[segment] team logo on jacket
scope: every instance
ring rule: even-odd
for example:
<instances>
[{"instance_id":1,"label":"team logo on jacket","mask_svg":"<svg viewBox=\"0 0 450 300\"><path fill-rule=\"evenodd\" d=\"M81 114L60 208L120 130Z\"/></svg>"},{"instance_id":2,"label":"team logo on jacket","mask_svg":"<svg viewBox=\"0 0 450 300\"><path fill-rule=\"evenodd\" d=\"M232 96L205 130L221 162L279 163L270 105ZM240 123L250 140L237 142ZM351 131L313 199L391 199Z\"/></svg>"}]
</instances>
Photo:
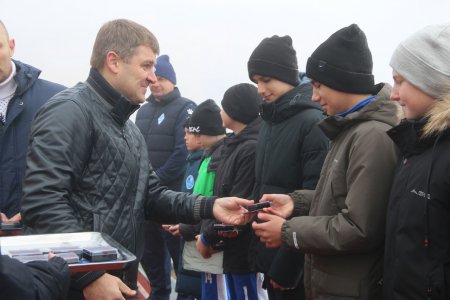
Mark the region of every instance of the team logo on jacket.
<instances>
[{"instance_id":1,"label":"team logo on jacket","mask_svg":"<svg viewBox=\"0 0 450 300\"><path fill-rule=\"evenodd\" d=\"M190 190L194 187L195 181L194 177L192 176L194 175L190 175L186 178L185 185L186 183L186 187L189 191Z\"/></svg>"},{"instance_id":2,"label":"team logo on jacket","mask_svg":"<svg viewBox=\"0 0 450 300\"><path fill-rule=\"evenodd\" d=\"M158 121L158 125L159 125L163 122L165 118L165 114L163 113L159 116Z\"/></svg>"},{"instance_id":3,"label":"team logo on jacket","mask_svg":"<svg viewBox=\"0 0 450 300\"><path fill-rule=\"evenodd\" d=\"M194 114L193 113L193 109L189 108L188 110L187 108L187 113L190 115Z\"/></svg>"}]
</instances>

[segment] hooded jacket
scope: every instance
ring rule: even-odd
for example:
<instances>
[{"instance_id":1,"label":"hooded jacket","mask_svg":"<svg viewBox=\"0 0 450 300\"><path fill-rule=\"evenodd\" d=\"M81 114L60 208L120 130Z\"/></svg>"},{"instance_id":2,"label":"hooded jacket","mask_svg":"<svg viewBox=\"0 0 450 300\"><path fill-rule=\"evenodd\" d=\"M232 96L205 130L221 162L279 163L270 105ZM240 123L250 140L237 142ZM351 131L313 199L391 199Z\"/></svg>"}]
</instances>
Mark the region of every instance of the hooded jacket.
<instances>
[{"instance_id":1,"label":"hooded jacket","mask_svg":"<svg viewBox=\"0 0 450 300\"><path fill-rule=\"evenodd\" d=\"M255 165L256 146L257 142L258 132L261 125L261 119L257 118L246 126L239 134L229 136L224 139L220 154L220 160L217 168L214 186L214 195L220 197L231 197L250 198L254 187ZM230 238L230 239L219 237L212 227L218 221L212 221L209 225L202 228L205 239L211 244L224 240L223 267L224 273L230 273L243 274L251 272L247 254L251 239L251 229L250 224L246 225L236 238Z\"/></svg>"},{"instance_id":2,"label":"hooded jacket","mask_svg":"<svg viewBox=\"0 0 450 300\"><path fill-rule=\"evenodd\" d=\"M292 194L295 204L294 216L299 216L285 222L282 227L282 240L284 244L305 254L305 288L307 299L381 299L381 285L383 262L383 248L386 210L397 157L396 147L386 134L388 130L398 123L397 111L398 106L389 99L391 86L380 84L375 99L359 110L344 117L330 116L319 124L323 131L331 140L329 152L324 163L320 179L314 194L310 191L297 191Z\"/></svg>"},{"instance_id":3,"label":"hooded jacket","mask_svg":"<svg viewBox=\"0 0 450 300\"><path fill-rule=\"evenodd\" d=\"M261 104L261 115L264 121L259 132L256 157L255 185L252 198L257 202L264 194L275 193L288 193L298 189L314 189L319 178L321 168L328 149L328 140L317 125L324 117L320 106L311 101L312 89L310 81L303 81L300 85L288 92L275 102ZM276 282L284 287L291 288L297 287L302 281L303 275L303 257L288 248L274 249L268 249L254 236L254 243L249 254L254 271L265 273Z\"/></svg>"},{"instance_id":4,"label":"hooded jacket","mask_svg":"<svg viewBox=\"0 0 450 300\"><path fill-rule=\"evenodd\" d=\"M0 211L11 217L20 212L20 202L22 194L22 182L24 177L26 162L26 155L28 144L28 140L31 124L36 111L49 99L57 93L66 88L64 86L44 80L38 78L41 71L29 65L13 60L16 67L16 74L14 78L17 84L17 89L15 94L9 104L7 117L5 126L0 127Z\"/></svg>"},{"instance_id":5,"label":"hooded jacket","mask_svg":"<svg viewBox=\"0 0 450 300\"><path fill-rule=\"evenodd\" d=\"M177 86L172 92L162 97L159 103L152 94L148 99L146 103L138 110L136 118L136 124L142 133L147 145L149 159L154 169L162 184L167 186L172 190L179 191L185 170L186 163L187 151L184 138L184 122L193 111L197 105L192 101L182 97Z\"/></svg>"},{"instance_id":6,"label":"hooded jacket","mask_svg":"<svg viewBox=\"0 0 450 300\"><path fill-rule=\"evenodd\" d=\"M418 121L403 120L401 124L389 131L390 136L399 148L402 156L397 168L389 203L387 219L383 291L385 300L428 299L450 299L450 161L450 93L441 100L437 102L426 117Z\"/></svg>"}]
</instances>

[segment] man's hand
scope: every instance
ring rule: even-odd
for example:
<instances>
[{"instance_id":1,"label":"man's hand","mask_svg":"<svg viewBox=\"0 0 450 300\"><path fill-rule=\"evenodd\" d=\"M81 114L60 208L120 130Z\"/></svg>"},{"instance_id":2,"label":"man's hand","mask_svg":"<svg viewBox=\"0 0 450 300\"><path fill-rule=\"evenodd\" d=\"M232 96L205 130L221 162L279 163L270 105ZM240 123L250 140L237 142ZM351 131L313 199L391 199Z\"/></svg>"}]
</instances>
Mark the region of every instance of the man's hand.
<instances>
[{"instance_id":1,"label":"man's hand","mask_svg":"<svg viewBox=\"0 0 450 300\"><path fill-rule=\"evenodd\" d=\"M268 201L271 202L271 207L267 208L263 208L264 212L279 216L286 219L291 216L294 208L294 204L293 200L289 195L281 194L265 194L260 200L260 202L264 202Z\"/></svg>"},{"instance_id":2,"label":"man's hand","mask_svg":"<svg viewBox=\"0 0 450 300\"><path fill-rule=\"evenodd\" d=\"M7 217L4 213L0 213L1 221L2 222L8 222L9 219Z\"/></svg>"},{"instance_id":3,"label":"man's hand","mask_svg":"<svg viewBox=\"0 0 450 300\"><path fill-rule=\"evenodd\" d=\"M252 225L256 235L259 237L261 242L264 243L267 248L277 248L282 245L281 236L281 229L282 225L286 220L278 216L260 212L257 217L265 223L259 223L253 222Z\"/></svg>"},{"instance_id":4,"label":"man's hand","mask_svg":"<svg viewBox=\"0 0 450 300\"><path fill-rule=\"evenodd\" d=\"M225 224L236 225L243 225L247 223L251 220L252 216L251 214L245 213L248 211L242 206L246 205L250 205L254 203L254 201L235 197L226 197L224 198L219 198L215 200L213 208L213 212L215 219Z\"/></svg>"},{"instance_id":5,"label":"man's hand","mask_svg":"<svg viewBox=\"0 0 450 300\"><path fill-rule=\"evenodd\" d=\"M12 217L10 218L8 218L5 214L0 212L1 223L2 222L20 222L21 220L21 215L22 214L18 213Z\"/></svg>"},{"instance_id":6,"label":"man's hand","mask_svg":"<svg viewBox=\"0 0 450 300\"><path fill-rule=\"evenodd\" d=\"M275 289L279 289L283 291L289 290L294 288L286 288L280 285L274 281L275 280L270 279L270 283L273 288Z\"/></svg>"},{"instance_id":7,"label":"man's hand","mask_svg":"<svg viewBox=\"0 0 450 300\"><path fill-rule=\"evenodd\" d=\"M163 229L167 232L174 236L181 236L179 229L179 224L175 224L177 225L162 225Z\"/></svg>"},{"instance_id":8,"label":"man's hand","mask_svg":"<svg viewBox=\"0 0 450 300\"><path fill-rule=\"evenodd\" d=\"M136 293L136 291L132 290L124 283L117 277L113 276L106 273L100 277L85 288L84 287L83 293L86 300L125 300L124 296L134 296Z\"/></svg>"}]
</instances>

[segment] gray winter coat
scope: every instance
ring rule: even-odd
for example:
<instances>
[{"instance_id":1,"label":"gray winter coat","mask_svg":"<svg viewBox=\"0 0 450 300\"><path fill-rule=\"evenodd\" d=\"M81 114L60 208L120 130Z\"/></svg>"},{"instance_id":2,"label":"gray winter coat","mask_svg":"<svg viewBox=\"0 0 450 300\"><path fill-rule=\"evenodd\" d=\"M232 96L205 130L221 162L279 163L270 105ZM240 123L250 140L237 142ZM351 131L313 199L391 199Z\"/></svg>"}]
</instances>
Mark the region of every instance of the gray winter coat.
<instances>
[{"instance_id":1,"label":"gray winter coat","mask_svg":"<svg viewBox=\"0 0 450 300\"><path fill-rule=\"evenodd\" d=\"M376 98L363 108L344 117L331 116L321 122L320 127L331 140L330 149L323 166L320 178L315 191L297 191L292 194L296 204L295 215L302 215L285 222L282 227L282 239L285 244L305 254L305 288L307 299L381 299L381 281L383 269L383 248L386 210L397 157L397 150L391 139L387 136L386 131L399 122L397 115L397 105L389 99L390 87L386 84L379 92Z\"/></svg>"}]
</instances>

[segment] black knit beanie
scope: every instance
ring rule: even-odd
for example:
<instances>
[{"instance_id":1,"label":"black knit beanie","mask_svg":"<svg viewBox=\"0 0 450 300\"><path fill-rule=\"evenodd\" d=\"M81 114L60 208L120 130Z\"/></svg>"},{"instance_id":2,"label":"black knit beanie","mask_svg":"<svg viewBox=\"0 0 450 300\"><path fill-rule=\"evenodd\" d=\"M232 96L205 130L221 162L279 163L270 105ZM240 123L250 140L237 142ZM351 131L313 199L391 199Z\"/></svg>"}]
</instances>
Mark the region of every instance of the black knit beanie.
<instances>
[{"instance_id":1,"label":"black knit beanie","mask_svg":"<svg viewBox=\"0 0 450 300\"><path fill-rule=\"evenodd\" d=\"M259 106L262 102L262 98L258 93L257 89L254 85L246 83L242 83L233 86L228 89L224 94L223 99L221 103L223 109L228 115L232 119L236 121L240 122L244 124L249 124L257 118L259 114Z\"/></svg>"},{"instance_id":2,"label":"black knit beanie","mask_svg":"<svg viewBox=\"0 0 450 300\"><path fill-rule=\"evenodd\" d=\"M225 130L222 126L222 120L220 114L220 109L218 105L212 99L208 99L197 106L192 115L190 119L189 130L192 133L213 136L225 134Z\"/></svg>"},{"instance_id":3,"label":"black knit beanie","mask_svg":"<svg viewBox=\"0 0 450 300\"><path fill-rule=\"evenodd\" d=\"M308 77L338 91L356 94L370 94L374 92L374 77L372 74L373 64L371 52L370 52L365 34L355 23L351 25L343 28L333 34L312 53L307 62L306 73Z\"/></svg>"},{"instance_id":4,"label":"black knit beanie","mask_svg":"<svg viewBox=\"0 0 450 300\"><path fill-rule=\"evenodd\" d=\"M294 86L299 85L299 74L297 62L296 52L292 45L292 39L288 35L281 37L275 35L271 37L263 39L250 56L248 63L248 73L251 81L255 82L253 78L254 74L274 78Z\"/></svg>"}]
</instances>

